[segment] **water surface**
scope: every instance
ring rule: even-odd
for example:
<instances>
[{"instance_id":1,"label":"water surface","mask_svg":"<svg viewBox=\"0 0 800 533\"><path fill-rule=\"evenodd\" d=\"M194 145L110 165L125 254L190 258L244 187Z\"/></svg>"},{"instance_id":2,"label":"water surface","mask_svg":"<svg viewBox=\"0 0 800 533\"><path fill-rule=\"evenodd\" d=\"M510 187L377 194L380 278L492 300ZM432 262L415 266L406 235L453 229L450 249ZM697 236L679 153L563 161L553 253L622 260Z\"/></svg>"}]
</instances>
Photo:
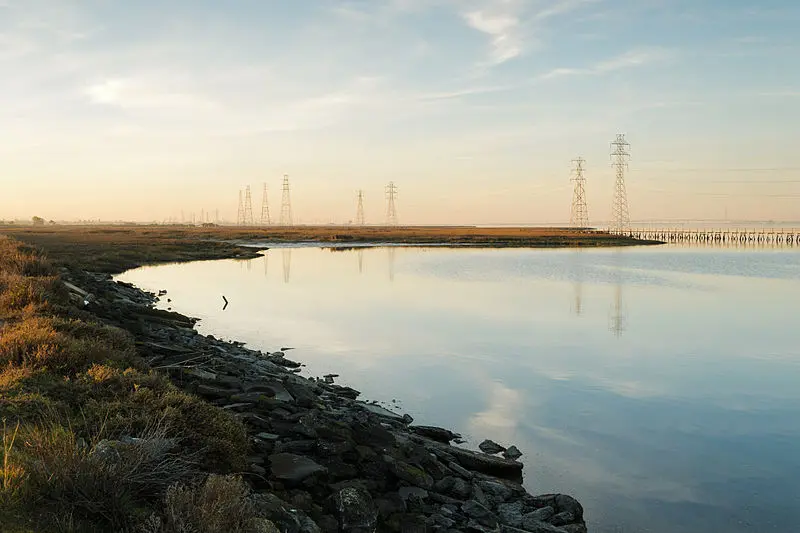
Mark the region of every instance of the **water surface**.
<instances>
[{"instance_id":1,"label":"water surface","mask_svg":"<svg viewBox=\"0 0 800 533\"><path fill-rule=\"evenodd\" d=\"M584 503L591 532L738 532L797 531L800 517L800 251L711 249L670 247L587 250L505 250L386 248L334 251L307 247L270 249L263 258L246 261L229 260L143 268L119 276L148 290L168 289L171 302L160 305L200 318L200 331L246 342L252 348L273 352L283 346L296 348L288 355L307 364L306 375L341 374L340 381L414 416L417 422L445 426L463 433L473 447L485 437L518 446L524 454L526 485L532 492L566 492ZM231 302L222 311L222 294Z\"/></svg>"}]
</instances>

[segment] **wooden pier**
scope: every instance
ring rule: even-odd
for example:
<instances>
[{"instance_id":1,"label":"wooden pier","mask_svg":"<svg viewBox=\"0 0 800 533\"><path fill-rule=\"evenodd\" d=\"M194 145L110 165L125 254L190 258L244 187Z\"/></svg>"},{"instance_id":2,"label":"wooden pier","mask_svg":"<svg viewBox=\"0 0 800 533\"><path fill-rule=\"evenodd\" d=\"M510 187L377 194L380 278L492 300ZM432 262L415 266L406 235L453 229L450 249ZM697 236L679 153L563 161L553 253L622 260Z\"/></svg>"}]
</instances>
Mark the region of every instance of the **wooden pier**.
<instances>
[{"instance_id":1,"label":"wooden pier","mask_svg":"<svg viewBox=\"0 0 800 533\"><path fill-rule=\"evenodd\" d=\"M661 241L671 243L728 244L780 245L791 246L800 245L800 229L688 229L680 228L676 229L634 228L623 233L637 239Z\"/></svg>"}]
</instances>

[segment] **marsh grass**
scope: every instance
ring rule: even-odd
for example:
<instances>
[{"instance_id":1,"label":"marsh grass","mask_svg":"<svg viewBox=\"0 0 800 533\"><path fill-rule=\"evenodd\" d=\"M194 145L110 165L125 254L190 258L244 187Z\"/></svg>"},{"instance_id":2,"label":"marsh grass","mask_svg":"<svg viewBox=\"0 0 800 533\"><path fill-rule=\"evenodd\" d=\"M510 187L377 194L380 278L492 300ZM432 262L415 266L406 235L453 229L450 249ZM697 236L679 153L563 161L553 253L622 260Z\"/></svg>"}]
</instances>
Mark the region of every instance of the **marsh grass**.
<instances>
[{"instance_id":1,"label":"marsh grass","mask_svg":"<svg viewBox=\"0 0 800 533\"><path fill-rule=\"evenodd\" d=\"M118 329L93 321L88 314L69 309L69 300L55 270L47 260L17 242L0 236L0 417L3 421L0 469L0 531L60 531L81 532L133 530L148 517L163 514L169 486L185 487L211 473L225 474L243 469L248 448L244 427L234 416L176 388L165 375L150 370L137 355L132 336Z\"/></svg>"}]
</instances>

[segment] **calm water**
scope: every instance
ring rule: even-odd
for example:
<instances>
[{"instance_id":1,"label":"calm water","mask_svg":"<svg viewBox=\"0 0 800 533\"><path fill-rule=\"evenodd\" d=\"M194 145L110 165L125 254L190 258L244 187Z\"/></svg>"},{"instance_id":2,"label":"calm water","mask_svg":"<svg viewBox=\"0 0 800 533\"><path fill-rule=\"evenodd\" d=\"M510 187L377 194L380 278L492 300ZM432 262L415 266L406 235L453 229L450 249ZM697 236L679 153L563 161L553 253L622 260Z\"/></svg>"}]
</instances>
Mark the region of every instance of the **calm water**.
<instances>
[{"instance_id":1,"label":"calm water","mask_svg":"<svg viewBox=\"0 0 800 533\"><path fill-rule=\"evenodd\" d=\"M441 425L461 431L473 447L486 436L524 451L526 484L531 491L573 493L585 506L591 532L733 532L800 531L800 250L738 250L666 247L613 250L463 250L413 248L337 251L307 248L268 250L266 257L248 261L221 261L143 268L120 277L149 290L168 289L172 303L162 305L201 318L199 330L266 350L295 347L290 356L307 364L307 374L341 373L339 382L360 389L367 398L395 404L421 423ZM231 302L223 312L221 294Z\"/></svg>"}]
</instances>

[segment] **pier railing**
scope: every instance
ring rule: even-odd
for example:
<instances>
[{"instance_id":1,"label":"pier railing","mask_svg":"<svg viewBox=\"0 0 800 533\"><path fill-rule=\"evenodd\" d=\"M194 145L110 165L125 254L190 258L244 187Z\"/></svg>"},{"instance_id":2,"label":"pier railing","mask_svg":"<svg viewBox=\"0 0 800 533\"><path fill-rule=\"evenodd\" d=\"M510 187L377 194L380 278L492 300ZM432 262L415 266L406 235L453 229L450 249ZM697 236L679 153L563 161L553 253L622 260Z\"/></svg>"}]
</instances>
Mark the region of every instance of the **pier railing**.
<instances>
[{"instance_id":1,"label":"pier railing","mask_svg":"<svg viewBox=\"0 0 800 533\"><path fill-rule=\"evenodd\" d=\"M647 240L653 240L674 243L743 244L781 245L791 246L800 245L800 229L695 229L675 228L671 229L661 228L633 228L623 232L608 230L613 234L621 234L638 239Z\"/></svg>"}]
</instances>

